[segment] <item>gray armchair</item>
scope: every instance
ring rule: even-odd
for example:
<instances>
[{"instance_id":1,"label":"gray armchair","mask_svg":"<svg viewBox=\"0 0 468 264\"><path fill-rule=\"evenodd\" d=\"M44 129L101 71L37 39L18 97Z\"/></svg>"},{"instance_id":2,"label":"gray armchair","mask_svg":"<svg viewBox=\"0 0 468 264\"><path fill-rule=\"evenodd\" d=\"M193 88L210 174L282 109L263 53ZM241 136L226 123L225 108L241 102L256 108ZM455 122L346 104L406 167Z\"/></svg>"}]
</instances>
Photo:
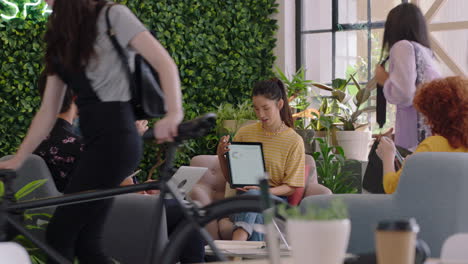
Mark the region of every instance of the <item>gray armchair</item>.
<instances>
[{"instance_id":1,"label":"gray armchair","mask_svg":"<svg viewBox=\"0 0 468 264\"><path fill-rule=\"evenodd\" d=\"M151 249L149 244L150 238L150 233L154 227L156 200L157 196L150 196L138 194L127 194L117 196L114 200L103 231L104 243L104 248L107 254L108 254L123 264L142 263L146 263L146 259ZM62 195L56 188L49 171L44 161L38 156L34 155L30 155L23 165L17 172L17 179L15 179L13 186L16 191L32 181L40 179L47 179L47 183L24 198L26 200L49 197L58 196ZM167 241L166 219L164 215L161 225L163 234L158 239L159 245ZM42 212L53 213L54 208L43 208L39 209L35 209L34 212ZM35 232L42 240L44 234ZM1 159L8 159L8 156Z\"/></svg>"},{"instance_id":2,"label":"gray armchair","mask_svg":"<svg viewBox=\"0 0 468 264\"><path fill-rule=\"evenodd\" d=\"M351 234L348 251L352 253L361 253L374 251L374 230L379 220L415 217L421 228L419 236L429 244L433 256L438 257L443 243L452 234L468 231L468 153L444 153L428 152L426 153L418 153L409 157L406 163L396 192L392 195L376 194L356 194L324 196L314 196L306 197L301 204L301 208L310 205L326 206L333 199L339 197L347 204L349 210L351 223Z\"/></svg>"}]
</instances>

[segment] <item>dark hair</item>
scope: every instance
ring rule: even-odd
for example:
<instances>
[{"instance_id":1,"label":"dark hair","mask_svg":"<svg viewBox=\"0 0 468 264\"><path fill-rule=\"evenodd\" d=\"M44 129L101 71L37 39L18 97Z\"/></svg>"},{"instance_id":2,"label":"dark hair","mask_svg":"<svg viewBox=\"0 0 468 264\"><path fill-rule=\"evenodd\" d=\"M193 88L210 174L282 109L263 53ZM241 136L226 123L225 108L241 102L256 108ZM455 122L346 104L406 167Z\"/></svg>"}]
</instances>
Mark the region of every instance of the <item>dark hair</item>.
<instances>
[{"instance_id":1,"label":"dark hair","mask_svg":"<svg viewBox=\"0 0 468 264\"><path fill-rule=\"evenodd\" d=\"M433 133L445 137L453 148L463 147L468 148L468 80L458 76L435 80L422 85L416 92L413 102L415 108L425 116L430 127Z\"/></svg>"},{"instance_id":2,"label":"dark hair","mask_svg":"<svg viewBox=\"0 0 468 264\"><path fill-rule=\"evenodd\" d=\"M403 40L414 41L430 49L429 35L425 18L421 11L416 5L409 3L402 3L391 10L388 15L385 24L381 56L381 61L384 56L384 53L388 53L389 51L396 42Z\"/></svg>"},{"instance_id":3,"label":"dark hair","mask_svg":"<svg viewBox=\"0 0 468 264\"><path fill-rule=\"evenodd\" d=\"M293 119L286 92L284 85L279 79L274 78L269 80L260 81L255 84L252 92L252 96L263 96L269 100L273 100L277 102L282 99L284 103L282 108L280 111L280 115L282 120L287 126L292 128L294 126Z\"/></svg>"},{"instance_id":4,"label":"dark hair","mask_svg":"<svg viewBox=\"0 0 468 264\"><path fill-rule=\"evenodd\" d=\"M70 88L66 87L65 86L66 91L63 100L61 108L60 113L64 113L70 110L74 98L74 94ZM43 71L39 77L38 84L38 89L40 94L41 100L43 97L45 92L47 80L47 75L46 71Z\"/></svg>"},{"instance_id":5,"label":"dark hair","mask_svg":"<svg viewBox=\"0 0 468 264\"><path fill-rule=\"evenodd\" d=\"M72 72L82 71L95 53L94 46L97 35L97 28L96 23L99 12L106 4L106 0L55 0L53 11L49 18L48 25L48 29L45 35L45 42L47 43L46 54L46 66L48 70L48 74L56 74L56 70L54 66L54 61L58 59L62 65L67 71Z\"/></svg>"}]
</instances>

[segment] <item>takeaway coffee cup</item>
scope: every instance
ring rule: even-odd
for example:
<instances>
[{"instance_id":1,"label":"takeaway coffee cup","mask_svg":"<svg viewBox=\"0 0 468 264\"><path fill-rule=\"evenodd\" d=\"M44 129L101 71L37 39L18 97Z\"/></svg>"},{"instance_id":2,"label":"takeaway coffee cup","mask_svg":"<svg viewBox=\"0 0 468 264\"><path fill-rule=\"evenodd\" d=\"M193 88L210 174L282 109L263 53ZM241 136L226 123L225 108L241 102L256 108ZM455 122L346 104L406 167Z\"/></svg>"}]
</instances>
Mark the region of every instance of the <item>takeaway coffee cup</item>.
<instances>
[{"instance_id":1,"label":"takeaway coffee cup","mask_svg":"<svg viewBox=\"0 0 468 264\"><path fill-rule=\"evenodd\" d=\"M380 221L375 232L376 240L377 264L413 264L415 260L415 250L417 233L419 232L419 227L414 219L407 220Z\"/></svg>"}]
</instances>

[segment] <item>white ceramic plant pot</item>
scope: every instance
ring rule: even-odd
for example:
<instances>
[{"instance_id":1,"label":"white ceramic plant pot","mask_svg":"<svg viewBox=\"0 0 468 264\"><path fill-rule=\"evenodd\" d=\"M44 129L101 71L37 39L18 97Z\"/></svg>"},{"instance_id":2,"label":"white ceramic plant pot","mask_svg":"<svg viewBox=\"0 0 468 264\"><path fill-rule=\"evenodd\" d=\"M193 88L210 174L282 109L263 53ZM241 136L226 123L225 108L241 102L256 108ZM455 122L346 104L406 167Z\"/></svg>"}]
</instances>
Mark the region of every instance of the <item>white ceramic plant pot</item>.
<instances>
[{"instance_id":1,"label":"white ceramic plant pot","mask_svg":"<svg viewBox=\"0 0 468 264\"><path fill-rule=\"evenodd\" d=\"M345 257L349 239L350 231L350 223L349 219L343 219L341 220L319 220L315 221L297 220L288 220L287 225L287 232L292 249L292 256L295 264L301 264L305 263L310 264L342 264Z\"/></svg>"},{"instance_id":2,"label":"white ceramic plant pot","mask_svg":"<svg viewBox=\"0 0 468 264\"><path fill-rule=\"evenodd\" d=\"M352 159L362 161L367 161L368 157L369 147L372 138L371 131L336 131L337 144L343 148L347 160L348 159Z\"/></svg>"}]
</instances>

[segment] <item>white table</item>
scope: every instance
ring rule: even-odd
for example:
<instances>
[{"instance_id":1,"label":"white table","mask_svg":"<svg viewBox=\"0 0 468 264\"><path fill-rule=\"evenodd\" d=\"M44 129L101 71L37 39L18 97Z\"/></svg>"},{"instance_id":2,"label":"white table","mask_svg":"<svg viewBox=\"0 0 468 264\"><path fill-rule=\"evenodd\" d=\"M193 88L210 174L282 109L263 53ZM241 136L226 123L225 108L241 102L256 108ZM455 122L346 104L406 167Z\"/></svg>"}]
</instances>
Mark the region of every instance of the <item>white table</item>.
<instances>
[{"instance_id":1,"label":"white table","mask_svg":"<svg viewBox=\"0 0 468 264\"><path fill-rule=\"evenodd\" d=\"M265 242L261 241L258 242L254 241L240 241L220 240L216 240L215 243L221 251L226 257L231 257L233 261L227 262L214 262L213 264L219 263L234 264L268 264L267 257L268 253L265 247ZM464 262L443 261L439 259L431 258L424 263L427 264L468 264L468 261ZM282 249L281 253L280 253L282 257L281 264L294 264L290 255L290 251L286 249ZM208 255L213 255L212 251L207 245L205 248L205 253Z\"/></svg>"},{"instance_id":2,"label":"white table","mask_svg":"<svg viewBox=\"0 0 468 264\"><path fill-rule=\"evenodd\" d=\"M213 262L212 264L261 264L269 264L268 260L264 259L262 260L243 260L239 261L223 262ZM431 258L433 259L429 259L424 263L427 264L468 264L468 262L451 262L443 261L439 259L435 259ZM292 258L284 258L281 260L281 264L294 264L292 260Z\"/></svg>"},{"instance_id":3,"label":"white table","mask_svg":"<svg viewBox=\"0 0 468 264\"><path fill-rule=\"evenodd\" d=\"M220 251L226 256L231 258L235 260L250 259L260 259L265 258L269 255L265 246L265 242L261 241L238 241L220 240L216 240L215 243ZM280 251L280 256L290 256L290 251L285 248ZM210 247L206 245L205 250L205 254L208 255L214 255L214 254Z\"/></svg>"}]
</instances>

